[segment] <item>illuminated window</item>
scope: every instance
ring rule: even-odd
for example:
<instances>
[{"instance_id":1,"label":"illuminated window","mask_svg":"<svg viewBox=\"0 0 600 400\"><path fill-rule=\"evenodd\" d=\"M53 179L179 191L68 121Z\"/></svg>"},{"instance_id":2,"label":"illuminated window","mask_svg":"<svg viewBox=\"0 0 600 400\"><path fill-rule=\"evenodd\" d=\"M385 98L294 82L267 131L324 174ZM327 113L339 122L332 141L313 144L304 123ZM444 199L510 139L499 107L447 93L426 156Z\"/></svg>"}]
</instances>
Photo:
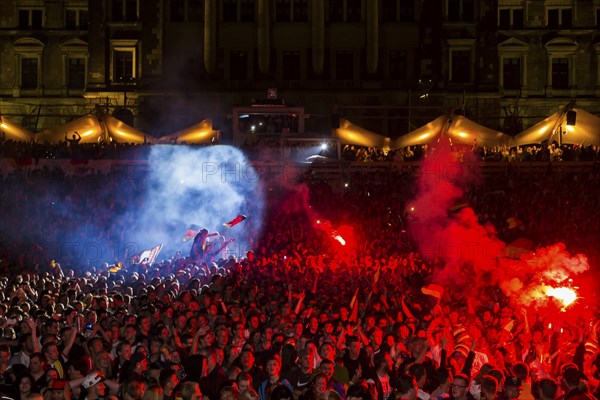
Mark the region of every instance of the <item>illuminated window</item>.
<instances>
[{"instance_id":1,"label":"illuminated window","mask_svg":"<svg viewBox=\"0 0 600 400\"><path fill-rule=\"evenodd\" d=\"M115 72L114 77L116 82L126 82L131 81L134 76L134 50L114 50Z\"/></svg>"},{"instance_id":2,"label":"illuminated window","mask_svg":"<svg viewBox=\"0 0 600 400\"><path fill-rule=\"evenodd\" d=\"M41 29L43 26L43 9L19 9L18 16L19 17L18 24L19 29Z\"/></svg>"},{"instance_id":3,"label":"illuminated window","mask_svg":"<svg viewBox=\"0 0 600 400\"><path fill-rule=\"evenodd\" d=\"M547 8L547 26L554 29L559 28L572 28L572 9L569 7L564 7L558 8Z\"/></svg>"},{"instance_id":4,"label":"illuminated window","mask_svg":"<svg viewBox=\"0 0 600 400\"><path fill-rule=\"evenodd\" d=\"M111 80L113 84L130 84L134 83L138 77L137 74L137 40L113 40L111 43Z\"/></svg>"},{"instance_id":5,"label":"illuminated window","mask_svg":"<svg viewBox=\"0 0 600 400\"><path fill-rule=\"evenodd\" d=\"M65 29L72 30L87 30L89 17L88 16L88 11L84 9L65 9Z\"/></svg>"},{"instance_id":6,"label":"illuminated window","mask_svg":"<svg viewBox=\"0 0 600 400\"><path fill-rule=\"evenodd\" d=\"M523 29L524 25L524 12L523 8L500 8L498 14L498 29Z\"/></svg>"}]
</instances>

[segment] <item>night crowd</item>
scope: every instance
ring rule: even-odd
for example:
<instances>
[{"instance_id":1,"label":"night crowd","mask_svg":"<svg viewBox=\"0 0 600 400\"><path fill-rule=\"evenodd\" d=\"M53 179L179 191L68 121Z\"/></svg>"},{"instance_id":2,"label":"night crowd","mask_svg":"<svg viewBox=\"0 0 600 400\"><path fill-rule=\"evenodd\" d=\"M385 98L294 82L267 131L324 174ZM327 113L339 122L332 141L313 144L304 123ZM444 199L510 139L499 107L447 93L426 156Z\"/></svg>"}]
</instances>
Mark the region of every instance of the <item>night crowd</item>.
<instances>
[{"instance_id":1,"label":"night crowd","mask_svg":"<svg viewBox=\"0 0 600 400\"><path fill-rule=\"evenodd\" d=\"M30 143L0 139L0 158L13 159L20 165L37 165L41 159L70 159L84 163L93 160L145 160L153 144L137 144L110 142L102 142L90 144L76 144L71 140L53 144ZM507 146L495 146L491 147L474 145L471 150L478 160L490 162L544 162L577 161L597 162L600 158L600 146L588 145L571 145L547 144L511 147ZM311 156L319 156L329 159L338 159L337 149L331 144L325 149L318 148L312 152L308 151L316 145L312 142L293 142L282 144L278 138L272 137L260 138L254 135L252 140L247 140L241 147L249 158L256 161L299 160L306 161ZM343 145L339 155L340 160L355 162L406 162L422 160L427 154L429 145L418 145L395 149L391 149L353 145ZM194 145L196 148L219 143Z\"/></svg>"},{"instance_id":2,"label":"night crowd","mask_svg":"<svg viewBox=\"0 0 600 400\"><path fill-rule=\"evenodd\" d=\"M540 145L520 146L511 147L507 146L473 146L470 151L479 160L489 162L544 162L577 161L598 162L600 154L600 146L589 145L585 146L563 144L561 147L556 142L550 145L544 144ZM348 161L371 162L389 162L418 161L426 157L429 147L428 145L418 145L387 151L379 148L345 145L342 152L342 158Z\"/></svg>"},{"instance_id":3,"label":"night crowd","mask_svg":"<svg viewBox=\"0 0 600 400\"><path fill-rule=\"evenodd\" d=\"M1 176L0 233L0 393L11 399L92 399L327 400L433 400L584 399L599 398L600 369L598 303L590 303L592 318L565 322L525 311L498 290L487 290L477 297L465 296L469 285L447 286L439 298L423 292L439 262L422 258L409 234L410 214L406 206L416 191L412 175L374 176L352 175L345 190L335 190L327 182L306 182L297 190L275 189L269 196L262 236L252 249L215 259L194 260L184 255L160 255L155 264L83 265L76 260L50 260L45 256L44 245L58 241L67 232L89 225L104 227L103 237L122 240L130 223L126 215L116 225L105 214L118 213L143 195L134 184L123 191L122 179L94 173L84 177L67 176L59 170L42 169L35 172L14 172ZM534 176L505 174L489 177L466 191L465 198L474 208L481 221L494 224L506 242L525 236L540 246L563 240L572 252L585 251L592 265L599 259L594 241L600 234L600 172L592 168L574 175L559 171ZM349 223L357 234L353 251L333 246L329 237L314 227L315 214L328 219L336 226ZM70 207L37 209L32 200L54 200L53 186L60 187L60 196ZM7 234L14 226L22 227L17 236ZM517 227L507 222L511 218L520 222Z\"/></svg>"}]
</instances>

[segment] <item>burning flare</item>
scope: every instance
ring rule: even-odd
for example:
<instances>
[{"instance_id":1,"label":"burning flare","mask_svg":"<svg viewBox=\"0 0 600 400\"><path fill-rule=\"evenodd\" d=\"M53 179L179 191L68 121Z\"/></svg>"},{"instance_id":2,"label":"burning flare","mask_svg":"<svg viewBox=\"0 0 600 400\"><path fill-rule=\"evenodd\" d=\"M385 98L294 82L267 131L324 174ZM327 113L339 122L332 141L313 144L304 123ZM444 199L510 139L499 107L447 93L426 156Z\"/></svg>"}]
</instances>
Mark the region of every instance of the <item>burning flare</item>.
<instances>
[{"instance_id":1,"label":"burning flare","mask_svg":"<svg viewBox=\"0 0 600 400\"><path fill-rule=\"evenodd\" d=\"M561 301L563 305L563 307L567 307L574 302L577 298L577 294L573 289L566 287L562 287L556 288L548 287L546 290L546 296L553 297Z\"/></svg>"},{"instance_id":2,"label":"burning flare","mask_svg":"<svg viewBox=\"0 0 600 400\"><path fill-rule=\"evenodd\" d=\"M343 238L343 237L338 234L333 234L333 239L337 240L342 246L344 246L346 245L346 241Z\"/></svg>"}]
</instances>

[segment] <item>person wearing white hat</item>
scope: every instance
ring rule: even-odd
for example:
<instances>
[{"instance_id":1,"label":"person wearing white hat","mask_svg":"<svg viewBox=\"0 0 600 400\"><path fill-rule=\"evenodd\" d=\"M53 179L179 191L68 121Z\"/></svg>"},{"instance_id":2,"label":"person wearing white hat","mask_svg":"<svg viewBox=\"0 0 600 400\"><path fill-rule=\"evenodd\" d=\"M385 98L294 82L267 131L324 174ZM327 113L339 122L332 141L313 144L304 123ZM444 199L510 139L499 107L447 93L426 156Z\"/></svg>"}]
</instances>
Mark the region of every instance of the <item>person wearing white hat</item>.
<instances>
[{"instance_id":1,"label":"person wearing white hat","mask_svg":"<svg viewBox=\"0 0 600 400\"><path fill-rule=\"evenodd\" d=\"M82 383L82 387L87 391L87 395L85 396L85 400L96 400L105 397L105 387L103 382L105 378L104 374L100 371L95 370L97 371L93 371L85 377Z\"/></svg>"}]
</instances>

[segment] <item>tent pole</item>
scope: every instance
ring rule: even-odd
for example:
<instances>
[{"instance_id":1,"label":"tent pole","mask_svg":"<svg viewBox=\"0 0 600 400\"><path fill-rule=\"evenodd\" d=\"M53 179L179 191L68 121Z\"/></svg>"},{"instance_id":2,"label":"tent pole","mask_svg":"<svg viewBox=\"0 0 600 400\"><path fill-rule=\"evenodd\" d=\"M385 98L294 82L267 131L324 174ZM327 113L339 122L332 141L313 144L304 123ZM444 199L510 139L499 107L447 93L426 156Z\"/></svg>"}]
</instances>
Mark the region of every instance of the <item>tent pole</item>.
<instances>
[{"instance_id":1,"label":"tent pole","mask_svg":"<svg viewBox=\"0 0 600 400\"><path fill-rule=\"evenodd\" d=\"M562 123L561 121L561 124L559 126L559 147L562 147L563 138Z\"/></svg>"}]
</instances>

